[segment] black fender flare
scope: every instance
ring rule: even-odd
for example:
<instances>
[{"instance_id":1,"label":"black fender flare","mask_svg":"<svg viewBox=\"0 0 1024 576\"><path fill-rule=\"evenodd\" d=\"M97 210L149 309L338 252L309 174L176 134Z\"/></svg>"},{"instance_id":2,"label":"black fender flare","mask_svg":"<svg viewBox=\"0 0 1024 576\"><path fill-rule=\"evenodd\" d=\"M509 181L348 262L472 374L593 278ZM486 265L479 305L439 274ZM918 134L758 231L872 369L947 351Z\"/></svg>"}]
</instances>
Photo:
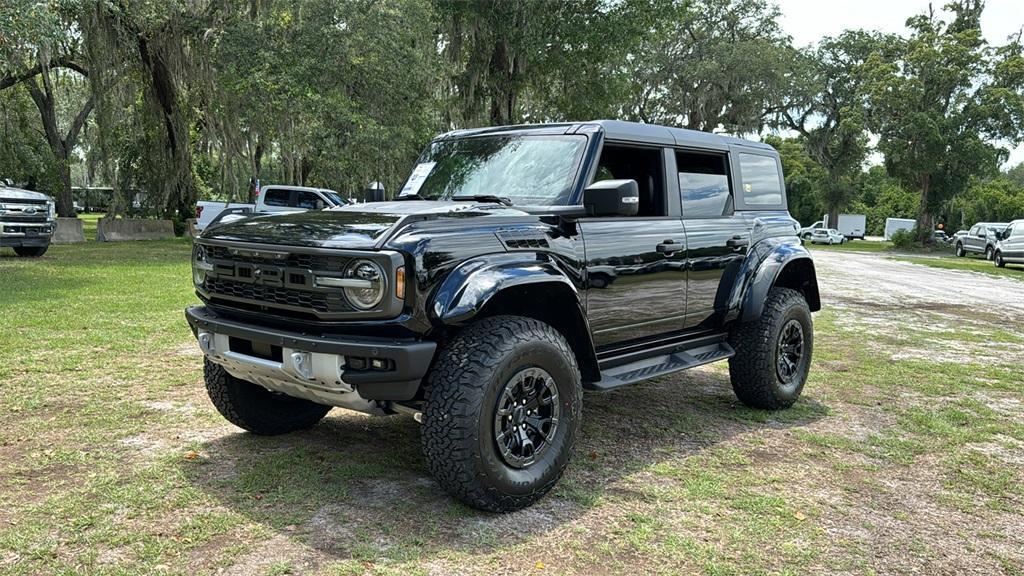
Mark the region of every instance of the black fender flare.
<instances>
[{"instance_id":1,"label":"black fender flare","mask_svg":"<svg viewBox=\"0 0 1024 576\"><path fill-rule=\"evenodd\" d=\"M510 288L543 283L552 283L569 290L576 302L582 302L578 289L565 273L546 255L526 252L483 255L463 262L448 274L432 298L431 309L432 315L446 325L459 325L470 321L499 293Z\"/></svg>"},{"instance_id":2,"label":"black fender flare","mask_svg":"<svg viewBox=\"0 0 1024 576\"><path fill-rule=\"evenodd\" d=\"M464 262L451 271L434 294L429 308L432 316L443 325L455 327L467 325L476 318L492 303L503 312L532 317L547 322L562 333L573 349L585 380L595 381L600 378L596 354L585 309L584 300L577 284L549 254L530 252L514 252L480 256ZM529 301L522 309L514 299L512 308L508 310L509 298L522 298L525 294Z\"/></svg>"},{"instance_id":3,"label":"black fender flare","mask_svg":"<svg viewBox=\"0 0 1024 576\"><path fill-rule=\"evenodd\" d=\"M766 298L771 288L779 284L802 291L812 312L820 310L820 298L813 259L809 251L795 239L767 239L760 242L751 250L744 264L744 270L740 271L733 294L733 300L739 307L739 322L747 322L755 320L761 316Z\"/></svg>"}]
</instances>

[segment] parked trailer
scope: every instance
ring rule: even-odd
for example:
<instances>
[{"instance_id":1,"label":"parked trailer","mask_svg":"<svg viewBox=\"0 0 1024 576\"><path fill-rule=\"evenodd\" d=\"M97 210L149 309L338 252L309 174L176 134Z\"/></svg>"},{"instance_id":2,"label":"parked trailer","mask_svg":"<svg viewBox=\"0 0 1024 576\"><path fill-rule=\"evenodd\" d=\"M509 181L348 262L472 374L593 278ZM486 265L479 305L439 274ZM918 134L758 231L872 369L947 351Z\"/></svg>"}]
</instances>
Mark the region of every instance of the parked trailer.
<instances>
[{"instance_id":1,"label":"parked trailer","mask_svg":"<svg viewBox=\"0 0 1024 576\"><path fill-rule=\"evenodd\" d=\"M818 221L807 227L801 229L798 234L801 238L808 239L816 229L827 229L834 228L848 240L857 239L864 239L866 231L866 215L860 214L839 214L836 225L832 225L829 221L828 215L824 215L822 220Z\"/></svg>"},{"instance_id":2,"label":"parked trailer","mask_svg":"<svg viewBox=\"0 0 1024 576\"><path fill-rule=\"evenodd\" d=\"M915 219L893 218L887 218L885 222L884 237L885 240L890 240L895 232L903 230L910 232L916 227L917 223Z\"/></svg>"}]
</instances>

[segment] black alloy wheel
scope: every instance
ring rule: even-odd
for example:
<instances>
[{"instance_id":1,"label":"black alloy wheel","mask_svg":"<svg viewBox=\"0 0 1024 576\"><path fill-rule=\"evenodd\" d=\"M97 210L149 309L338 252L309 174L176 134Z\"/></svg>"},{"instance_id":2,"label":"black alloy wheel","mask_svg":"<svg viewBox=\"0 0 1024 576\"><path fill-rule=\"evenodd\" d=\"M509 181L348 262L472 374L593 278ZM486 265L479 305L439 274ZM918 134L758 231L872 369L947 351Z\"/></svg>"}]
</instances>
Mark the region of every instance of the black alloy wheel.
<instances>
[{"instance_id":1,"label":"black alloy wheel","mask_svg":"<svg viewBox=\"0 0 1024 576\"><path fill-rule=\"evenodd\" d=\"M546 452L557 432L560 414L560 407L557 389L553 377L540 367L529 367L518 372L509 379L500 394L494 418L494 434L502 459L513 468L527 468Z\"/></svg>"},{"instance_id":2,"label":"black alloy wheel","mask_svg":"<svg viewBox=\"0 0 1024 576\"><path fill-rule=\"evenodd\" d=\"M781 330L777 347L777 359L776 368L779 379L788 386L799 376L799 369L804 351L804 335L801 323L795 319L790 319Z\"/></svg>"}]
</instances>

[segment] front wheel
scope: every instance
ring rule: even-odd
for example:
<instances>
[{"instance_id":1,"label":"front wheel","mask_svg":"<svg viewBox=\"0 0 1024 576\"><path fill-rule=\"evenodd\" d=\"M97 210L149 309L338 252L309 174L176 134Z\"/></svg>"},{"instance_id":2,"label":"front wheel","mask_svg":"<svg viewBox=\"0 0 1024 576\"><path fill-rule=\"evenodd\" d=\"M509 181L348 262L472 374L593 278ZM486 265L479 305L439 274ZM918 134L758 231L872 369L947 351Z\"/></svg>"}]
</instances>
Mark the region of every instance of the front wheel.
<instances>
[{"instance_id":1,"label":"front wheel","mask_svg":"<svg viewBox=\"0 0 1024 576\"><path fill-rule=\"evenodd\" d=\"M996 251L994 257L995 265L1000 268L1004 268L1006 264L1005 260L1003 258L1001 251Z\"/></svg>"},{"instance_id":2,"label":"front wheel","mask_svg":"<svg viewBox=\"0 0 1024 576\"><path fill-rule=\"evenodd\" d=\"M955 253L957 257L964 257L965 255L965 251L963 246L961 243L957 243L955 247Z\"/></svg>"},{"instance_id":3,"label":"front wheel","mask_svg":"<svg viewBox=\"0 0 1024 576\"><path fill-rule=\"evenodd\" d=\"M987 246L985 250L984 255L985 259L990 261L993 260L994 256L993 254L993 250L991 246Z\"/></svg>"},{"instance_id":4,"label":"front wheel","mask_svg":"<svg viewBox=\"0 0 1024 576\"><path fill-rule=\"evenodd\" d=\"M767 297L761 317L755 321L739 325L729 338L736 354L729 360L730 376L733 389L740 401L747 406L771 410L787 408L798 399L808 375L813 349L813 328L810 310L801 292L787 288L772 288Z\"/></svg>"},{"instance_id":5,"label":"front wheel","mask_svg":"<svg viewBox=\"0 0 1024 576\"><path fill-rule=\"evenodd\" d=\"M17 255L21 257L37 258L43 256L48 248L48 244L47 246L31 247L19 246L21 247L14 247L14 250Z\"/></svg>"},{"instance_id":6,"label":"front wheel","mask_svg":"<svg viewBox=\"0 0 1024 576\"><path fill-rule=\"evenodd\" d=\"M495 512L509 512L529 506L549 491L560 478L571 457L581 418L582 393L581 378L574 354L563 336L551 326L533 319L510 316L488 317L461 332L445 346L428 378L423 406L422 445L430 472L448 493L472 507Z\"/></svg>"}]
</instances>

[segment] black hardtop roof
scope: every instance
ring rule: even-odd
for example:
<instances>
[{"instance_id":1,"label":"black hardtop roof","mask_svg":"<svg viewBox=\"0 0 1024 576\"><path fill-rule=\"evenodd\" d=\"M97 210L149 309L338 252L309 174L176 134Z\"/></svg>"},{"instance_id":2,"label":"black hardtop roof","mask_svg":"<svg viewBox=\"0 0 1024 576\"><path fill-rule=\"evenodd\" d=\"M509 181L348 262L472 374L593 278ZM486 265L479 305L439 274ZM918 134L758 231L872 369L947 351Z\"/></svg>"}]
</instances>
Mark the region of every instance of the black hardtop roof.
<instances>
[{"instance_id":1,"label":"black hardtop roof","mask_svg":"<svg viewBox=\"0 0 1024 576\"><path fill-rule=\"evenodd\" d=\"M687 129L651 124L613 120L597 120L588 122L527 124L457 130L441 135L439 139L467 137L507 133L520 133L563 134L584 133L599 128L603 130L607 140L662 145L686 146L724 150L731 146L744 146L761 151L774 153L775 149L767 144L735 137Z\"/></svg>"}]
</instances>

